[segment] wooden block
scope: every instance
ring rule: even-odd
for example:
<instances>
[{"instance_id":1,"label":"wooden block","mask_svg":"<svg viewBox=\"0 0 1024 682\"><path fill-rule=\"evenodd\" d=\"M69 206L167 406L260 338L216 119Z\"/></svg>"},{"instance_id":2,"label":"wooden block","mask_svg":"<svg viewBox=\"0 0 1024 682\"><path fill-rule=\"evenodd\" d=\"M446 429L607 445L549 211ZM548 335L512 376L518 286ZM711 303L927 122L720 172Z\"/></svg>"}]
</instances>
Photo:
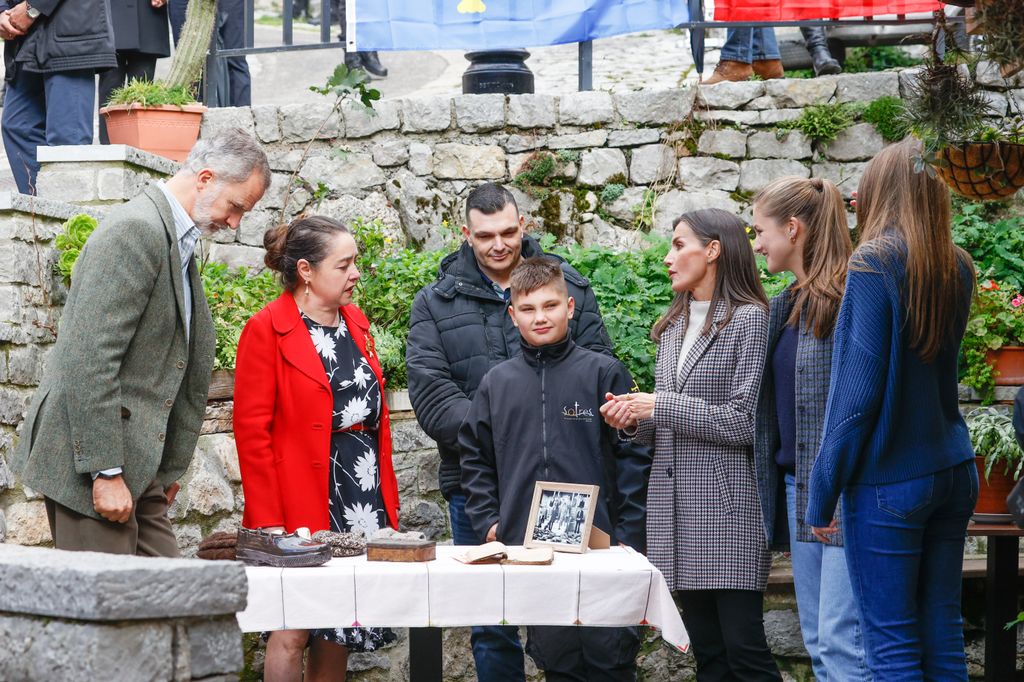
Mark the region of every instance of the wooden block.
<instances>
[{"instance_id":1,"label":"wooden block","mask_svg":"<svg viewBox=\"0 0 1024 682\"><path fill-rule=\"evenodd\" d=\"M380 539L367 542L367 561L418 562L431 561L436 558L436 541L428 540L410 540Z\"/></svg>"}]
</instances>

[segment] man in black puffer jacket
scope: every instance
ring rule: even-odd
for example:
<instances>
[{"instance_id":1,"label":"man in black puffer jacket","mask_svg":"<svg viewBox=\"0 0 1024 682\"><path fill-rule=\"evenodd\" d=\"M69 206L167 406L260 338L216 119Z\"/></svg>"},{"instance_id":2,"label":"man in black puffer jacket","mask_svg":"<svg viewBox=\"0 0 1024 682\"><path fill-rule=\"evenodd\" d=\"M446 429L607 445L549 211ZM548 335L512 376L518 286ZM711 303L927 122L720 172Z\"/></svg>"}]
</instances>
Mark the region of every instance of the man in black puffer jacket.
<instances>
[{"instance_id":1,"label":"man in black puffer jacket","mask_svg":"<svg viewBox=\"0 0 1024 682\"><path fill-rule=\"evenodd\" d=\"M35 194L35 180L39 167L36 151L39 146L68 145L88 145L93 143L93 116L96 95L95 72L117 66L109 6L107 0L0 0L0 37L5 40L6 91L2 119L2 131L4 147L20 193Z\"/></svg>"},{"instance_id":2,"label":"man in black puffer jacket","mask_svg":"<svg viewBox=\"0 0 1024 682\"><path fill-rule=\"evenodd\" d=\"M508 313L510 274L522 259L544 254L536 240L524 235L524 221L510 192L497 184L485 183L472 191L466 201L465 243L441 262L437 280L419 291L412 308L406 358L411 399L420 427L437 442L441 460L439 475L440 489L448 502L453 538L456 544L479 544L483 540L472 528L465 512L465 494L462 490L458 433L473 397L488 369L521 353L520 336ZM473 628L472 641L479 680L524 680L522 649L514 627ZM563 260L559 259L569 293L577 304L569 329L570 338L579 346L613 356L612 345L588 281Z\"/></svg>"}]
</instances>

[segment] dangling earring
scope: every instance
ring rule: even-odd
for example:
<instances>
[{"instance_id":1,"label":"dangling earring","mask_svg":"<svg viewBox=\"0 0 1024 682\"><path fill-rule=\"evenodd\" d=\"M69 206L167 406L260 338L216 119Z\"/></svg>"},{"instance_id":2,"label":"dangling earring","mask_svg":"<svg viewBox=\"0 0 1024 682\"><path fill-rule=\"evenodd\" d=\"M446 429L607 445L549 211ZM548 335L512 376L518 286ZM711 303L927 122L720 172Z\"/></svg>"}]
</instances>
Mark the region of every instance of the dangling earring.
<instances>
[{"instance_id":1,"label":"dangling earring","mask_svg":"<svg viewBox=\"0 0 1024 682\"><path fill-rule=\"evenodd\" d=\"M310 294L310 291L309 280L305 280L305 295L307 298Z\"/></svg>"}]
</instances>

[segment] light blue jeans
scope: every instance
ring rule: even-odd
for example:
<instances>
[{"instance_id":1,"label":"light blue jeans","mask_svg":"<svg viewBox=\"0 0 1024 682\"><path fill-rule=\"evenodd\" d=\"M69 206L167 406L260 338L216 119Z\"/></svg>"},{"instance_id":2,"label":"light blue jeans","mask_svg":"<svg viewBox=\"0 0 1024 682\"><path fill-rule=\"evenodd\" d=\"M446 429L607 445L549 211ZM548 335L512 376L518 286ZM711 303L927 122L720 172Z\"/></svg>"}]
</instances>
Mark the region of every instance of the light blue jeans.
<instances>
[{"instance_id":1,"label":"light blue jeans","mask_svg":"<svg viewBox=\"0 0 1024 682\"><path fill-rule=\"evenodd\" d=\"M739 28L727 30L727 39L720 52L720 60L738 61L750 65L753 61L772 60L780 59L780 53L773 28Z\"/></svg>"},{"instance_id":2,"label":"light blue jeans","mask_svg":"<svg viewBox=\"0 0 1024 682\"><path fill-rule=\"evenodd\" d=\"M798 541L795 508L795 477L786 473L785 480L794 584L803 639L811 659L814 674L818 682L850 682L867 681L872 679L867 663L856 600L853 593L843 547Z\"/></svg>"}]
</instances>

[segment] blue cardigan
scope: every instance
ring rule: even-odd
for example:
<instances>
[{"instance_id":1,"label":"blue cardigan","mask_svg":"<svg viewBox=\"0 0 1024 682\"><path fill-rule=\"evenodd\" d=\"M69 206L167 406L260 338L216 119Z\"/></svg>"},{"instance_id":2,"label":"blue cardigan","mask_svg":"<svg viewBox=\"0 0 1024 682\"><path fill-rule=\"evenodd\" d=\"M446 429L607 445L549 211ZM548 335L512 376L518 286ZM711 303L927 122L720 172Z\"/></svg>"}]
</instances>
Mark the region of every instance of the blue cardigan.
<instances>
[{"instance_id":1,"label":"blue cardigan","mask_svg":"<svg viewBox=\"0 0 1024 682\"><path fill-rule=\"evenodd\" d=\"M816 528L829 525L842 490L848 485L893 483L928 475L971 459L974 455L968 432L958 406L957 366L959 345L966 328L974 282L973 272L966 262L960 265L962 287L949 294L948 305L956 307L954 328L935 360L927 364L909 347L904 306L905 247L884 247L869 251L860 248L853 258L836 327L831 382L819 455L811 473L806 522Z\"/></svg>"}]
</instances>

